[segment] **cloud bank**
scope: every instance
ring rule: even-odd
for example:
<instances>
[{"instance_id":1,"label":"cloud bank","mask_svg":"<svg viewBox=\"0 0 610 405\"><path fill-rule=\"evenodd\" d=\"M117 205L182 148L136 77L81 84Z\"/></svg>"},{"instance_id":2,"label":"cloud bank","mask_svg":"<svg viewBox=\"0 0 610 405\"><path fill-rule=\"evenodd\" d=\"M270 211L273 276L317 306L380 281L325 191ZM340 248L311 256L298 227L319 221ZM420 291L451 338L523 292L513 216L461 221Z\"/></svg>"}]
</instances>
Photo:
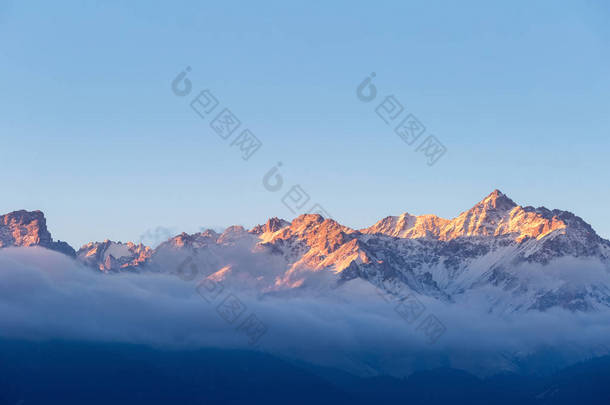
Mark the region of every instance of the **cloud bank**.
<instances>
[{"instance_id":1,"label":"cloud bank","mask_svg":"<svg viewBox=\"0 0 610 405\"><path fill-rule=\"evenodd\" d=\"M220 348L245 348L264 351L284 358L340 368L363 375L388 374L405 375L417 369L445 366L460 368L483 375L503 370L545 372L579 360L610 353L610 312L576 313L559 310L502 316L486 313L478 309L486 307L470 301L468 305L446 304L425 297L419 297L427 312L411 324L395 310L396 302L384 300L371 285L361 280L354 280L337 289L318 294L270 295L261 296L255 291L225 289L214 297L197 290L197 280L187 281L170 274L151 273L106 275L84 267L67 257L41 248L8 248L0 250L0 337L41 340L52 339L134 343L173 348L211 347ZM433 314L447 330L432 345L419 324L427 314ZM242 323L252 315L264 325L265 331L254 346ZM221 303L232 300L241 316L233 321L223 313Z\"/></svg>"}]
</instances>

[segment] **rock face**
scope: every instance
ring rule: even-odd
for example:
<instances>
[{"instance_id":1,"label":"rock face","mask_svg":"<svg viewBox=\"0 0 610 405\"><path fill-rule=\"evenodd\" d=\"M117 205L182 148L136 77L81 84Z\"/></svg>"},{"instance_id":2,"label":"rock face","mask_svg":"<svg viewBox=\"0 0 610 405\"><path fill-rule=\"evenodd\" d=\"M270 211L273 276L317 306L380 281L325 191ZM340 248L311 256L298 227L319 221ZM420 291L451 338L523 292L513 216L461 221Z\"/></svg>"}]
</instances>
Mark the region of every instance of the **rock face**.
<instances>
[{"instance_id":1,"label":"rock face","mask_svg":"<svg viewBox=\"0 0 610 405\"><path fill-rule=\"evenodd\" d=\"M283 219L276 218L278 217L273 217L268 220L266 224L262 225L257 225L248 232L258 235L265 233L274 232L283 228L291 224Z\"/></svg>"},{"instance_id":2,"label":"rock face","mask_svg":"<svg viewBox=\"0 0 610 405\"><path fill-rule=\"evenodd\" d=\"M75 250L63 241L53 241L51 235L46 226L46 220L42 211L29 211L21 210L0 216L0 248L13 246L17 247L40 246L48 249L55 250L70 256L75 257Z\"/></svg>"},{"instance_id":3,"label":"rock face","mask_svg":"<svg viewBox=\"0 0 610 405\"><path fill-rule=\"evenodd\" d=\"M131 242L124 244L120 242L115 242L107 240L103 242L92 242L87 244L80 248L76 254L78 260L85 264L105 272L131 268L136 268L147 260L151 256L152 252L150 248L140 244L137 245Z\"/></svg>"}]
</instances>

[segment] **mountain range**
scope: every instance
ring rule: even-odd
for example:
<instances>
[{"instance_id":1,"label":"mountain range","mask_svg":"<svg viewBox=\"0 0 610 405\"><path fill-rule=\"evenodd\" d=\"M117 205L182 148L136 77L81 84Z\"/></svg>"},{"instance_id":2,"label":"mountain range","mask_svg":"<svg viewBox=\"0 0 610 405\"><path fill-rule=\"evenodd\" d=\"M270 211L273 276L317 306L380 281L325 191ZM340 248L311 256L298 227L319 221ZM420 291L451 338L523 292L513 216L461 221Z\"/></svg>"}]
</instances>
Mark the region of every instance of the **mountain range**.
<instances>
[{"instance_id":1,"label":"mountain range","mask_svg":"<svg viewBox=\"0 0 610 405\"><path fill-rule=\"evenodd\" d=\"M42 211L18 211L0 216L0 247L17 246L39 246L66 254L89 267L106 273L127 272L157 272L172 273L191 279L203 277L239 288L254 289L262 294L286 294L348 287L354 279L365 280L384 293L399 299L410 294L432 297L447 303L462 303L481 298L491 312L545 311L551 308L562 308L572 311L598 311L610 307L610 242L598 236L591 226L579 217L566 211L520 206L499 190L495 191L451 220L432 215L412 215L408 213L384 218L367 228L357 230L316 214L304 214L290 221L274 218L249 230L239 226L231 226L221 233L211 230L190 234L182 233L153 248L141 244L106 241L88 243L76 251L64 242L52 240Z\"/></svg>"}]
</instances>

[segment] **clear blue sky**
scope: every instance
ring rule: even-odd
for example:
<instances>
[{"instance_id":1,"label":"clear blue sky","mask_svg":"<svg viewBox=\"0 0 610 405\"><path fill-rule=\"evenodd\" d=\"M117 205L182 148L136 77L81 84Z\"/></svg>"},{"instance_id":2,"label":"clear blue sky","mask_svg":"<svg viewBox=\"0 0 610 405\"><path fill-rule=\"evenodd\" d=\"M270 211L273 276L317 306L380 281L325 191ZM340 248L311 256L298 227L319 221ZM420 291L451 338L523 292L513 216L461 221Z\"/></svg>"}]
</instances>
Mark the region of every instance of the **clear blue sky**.
<instances>
[{"instance_id":1,"label":"clear blue sky","mask_svg":"<svg viewBox=\"0 0 610 405\"><path fill-rule=\"evenodd\" d=\"M0 1L0 148L1 213L27 208L44 210L52 235L77 247L90 240L136 240L145 230L158 226L187 231L238 224L251 226L273 216L289 218L294 216L279 200L292 184L299 184L343 224L363 228L384 216L405 212L453 217L498 187L520 204L567 209L585 218L603 237L610 237L609 139L610 131L610 6L605 1L466 2L344 1L188 2L162 5L148 1L5 1ZM190 97L180 98L171 93L171 80L188 65L194 92L208 88L262 140L264 146L247 162L189 108ZM373 112L378 100L391 93L449 149L436 165L428 167L423 156L407 145ZM379 99L367 105L356 98L355 87L373 71ZM274 194L262 188L262 176L280 160L284 189Z\"/></svg>"}]
</instances>

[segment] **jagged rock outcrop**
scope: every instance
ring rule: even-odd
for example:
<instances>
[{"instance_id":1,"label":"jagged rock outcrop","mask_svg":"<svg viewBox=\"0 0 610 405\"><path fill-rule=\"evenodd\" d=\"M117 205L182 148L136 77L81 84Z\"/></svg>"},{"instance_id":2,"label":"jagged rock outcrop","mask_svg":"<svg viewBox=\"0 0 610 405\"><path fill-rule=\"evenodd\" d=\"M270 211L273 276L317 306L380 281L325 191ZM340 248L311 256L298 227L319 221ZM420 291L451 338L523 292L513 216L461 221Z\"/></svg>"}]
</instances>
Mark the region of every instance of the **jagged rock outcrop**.
<instances>
[{"instance_id":1,"label":"jagged rock outcrop","mask_svg":"<svg viewBox=\"0 0 610 405\"><path fill-rule=\"evenodd\" d=\"M59 241L53 241L50 233L47 228L44 214L40 211L30 211L20 210L0 216L0 248L13 246L20 247L38 246L57 251L73 257L75 256L75 252L73 248L65 242Z\"/></svg>"},{"instance_id":2,"label":"jagged rock outcrop","mask_svg":"<svg viewBox=\"0 0 610 405\"><path fill-rule=\"evenodd\" d=\"M149 259L152 254L152 249L141 244L114 242L106 239L104 242L91 242L81 247L76 254L78 260L87 265L98 269L105 272L110 271L117 271L124 269L135 268L143 264Z\"/></svg>"},{"instance_id":3,"label":"jagged rock outcrop","mask_svg":"<svg viewBox=\"0 0 610 405\"><path fill-rule=\"evenodd\" d=\"M289 225L289 222L279 218L274 217L269 219L266 223L262 225L258 225L252 228L249 232L258 235L265 233L272 233L277 231Z\"/></svg>"}]
</instances>

